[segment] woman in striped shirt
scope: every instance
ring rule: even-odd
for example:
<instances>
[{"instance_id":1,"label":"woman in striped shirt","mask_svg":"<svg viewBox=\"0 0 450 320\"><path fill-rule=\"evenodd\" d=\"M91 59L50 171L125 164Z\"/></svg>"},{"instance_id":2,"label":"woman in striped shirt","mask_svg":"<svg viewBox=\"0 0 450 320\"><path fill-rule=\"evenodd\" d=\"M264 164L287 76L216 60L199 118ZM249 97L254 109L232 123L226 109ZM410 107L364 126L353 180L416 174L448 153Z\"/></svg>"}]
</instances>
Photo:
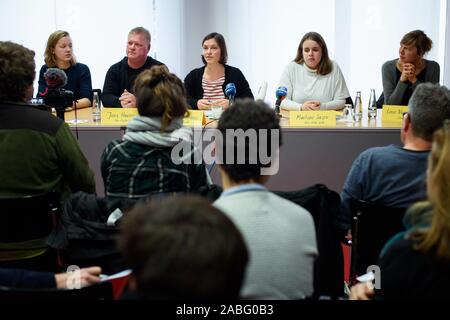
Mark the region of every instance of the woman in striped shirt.
<instances>
[{"instance_id":1,"label":"woman in striped shirt","mask_svg":"<svg viewBox=\"0 0 450 320\"><path fill-rule=\"evenodd\" d=\"M219 105L225 108L230 104L224 93L226 85L230 83L234 83L236 88L236 94L235 98L254 98L248 83L243 74L239 69L226 64L228 56L226 45L224 38L221 34L214 32L206 36L202 42L203 49L202 60L205 66L191 71L185 78L184 83L186 88L188 104L193 109L206 110L211 109L211 105Z\"/></svg>"}]
</instances>

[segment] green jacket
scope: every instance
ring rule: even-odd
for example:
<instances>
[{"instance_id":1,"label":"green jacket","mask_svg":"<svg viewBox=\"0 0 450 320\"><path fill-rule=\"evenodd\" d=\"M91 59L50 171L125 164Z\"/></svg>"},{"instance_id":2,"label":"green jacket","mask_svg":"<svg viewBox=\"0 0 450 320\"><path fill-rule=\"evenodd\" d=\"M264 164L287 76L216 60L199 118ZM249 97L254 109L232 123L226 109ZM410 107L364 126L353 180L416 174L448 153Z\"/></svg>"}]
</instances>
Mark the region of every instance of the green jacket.
<instances>
[{"instance_id":1,"label":"green jacket","mask_svg":"<svg viewBox=\"0 0 450 320\"><path fill-rule=\"evenodd\" d=\"M72 134L68 126L63 121L49 113L23 104L7 103L0 102L0 196L16 196L41 193L53 190L60 193L63 198L67 197L70 192L83 191L90 193L95 193L95 186L94 173L89 167L88 162L81 150L79 144Z\"/></svg>"}]
</instances>

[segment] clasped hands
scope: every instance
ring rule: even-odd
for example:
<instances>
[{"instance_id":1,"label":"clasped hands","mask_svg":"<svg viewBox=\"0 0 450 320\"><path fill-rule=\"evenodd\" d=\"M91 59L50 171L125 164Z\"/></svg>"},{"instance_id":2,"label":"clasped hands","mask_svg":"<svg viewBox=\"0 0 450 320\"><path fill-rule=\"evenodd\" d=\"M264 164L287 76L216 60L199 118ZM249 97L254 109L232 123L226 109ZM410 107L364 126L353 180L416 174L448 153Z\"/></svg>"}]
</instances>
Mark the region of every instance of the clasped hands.
<instances>
[{"instance_id":1,"label":"clasped hands","mask_svg":"<svg viewBox=\"0 0 450 320\"><path fill-rule=\"evenodd\" d=\"M120 98L119 99L120 102L122 107L125 108L133 108L137 107L136 103L136 99L134 95L125 89Z\"/></svg>"},{"instance_id":2,"label":"clasped hands","mask_svg":"<svg viewBox=\"0 0 450 320\"><path fill-rule=\"evenodd\" d=\"M404 63L403 66L402 72L400 80L403 82L409 81L414 84L417 80L416 73L416 68L414 64L410 63Z\"/></svg>"},{"instance_id":3,"label":"clasped hands","mask_svg":"<svg viewBox=\"0 0 450 320\"><path fill-rule=\"evenodd\" d=\"M314 101L307 101L302 104L300 110L303 111L315 111L320 110L320 105L321 105L320 101L316 101L312 100Z\"/></svg>"},{"instance_id":4,"label":"clasped hands","mask_svg":"<svg viewBox=\"0 0 450 320\"><path fill-rule=\"evenodd\" d=\"M199 110L210 110L212 105L219 106L223 107L224 109L228 107L229 105L229 100L227 99L207 100L209 99L202 99L198 100L197 106Z\"/></svg>"}]
</instances>

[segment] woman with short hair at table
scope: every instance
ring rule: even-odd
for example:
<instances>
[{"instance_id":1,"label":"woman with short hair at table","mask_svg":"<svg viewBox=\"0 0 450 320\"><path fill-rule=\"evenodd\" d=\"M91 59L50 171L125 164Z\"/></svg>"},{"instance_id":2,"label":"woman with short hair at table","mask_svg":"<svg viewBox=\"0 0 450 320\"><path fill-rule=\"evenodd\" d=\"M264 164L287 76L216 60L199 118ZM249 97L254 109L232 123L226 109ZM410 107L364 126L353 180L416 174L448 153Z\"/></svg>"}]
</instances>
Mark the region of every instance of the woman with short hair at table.
<instances>
[{"instance_id":1,"label":"woman with short hair at table","mask_svg":"<svg viewBox=\"0 0 450 320\"><path fill-rule=\"evenodd\" d=\"M432 49L432 41L422 30L414 30L404 35L400 42L399 58L384 63L382 67L382 77L384 97L384 104L395 105L407 105L411 96L418 84L426 82L430 82L435 84L439 83L440 75L440 68L438 63L434 61L423 59L424 55Z\"/></svg>"},{"instance_id":2,"label":"woman with short hair at table","mask_svg":"<svg viewBox=\"0 0 450 320\"><path fill-rule=\"evenodd\" d=\"M245 77L241 71L237 68L227 65L228 54L224 37L220 34L215 32L207 35L202 42L203 51L202 56L202 60L205 66L191 71L185 78L184 83L186 89L188 105L193 109L206 110L210 110L212 104L221 106L225 108L229 106L229 101L226 97L225 92L226 85L233 82L237 90L235 98L254 98L253 94Z\"/></svg>"},{"instance_id":3,"label":"woman with short hair at table","mask_svg":"<svg viewBox=\"0 0 450 320\"><path fill-rule=\"evenodd\" d=\"M49 37L44 55L46 64L41 67L39 75L39 79L38 98L47 90L47 85L44 78L44 74L48 68L58 68L64 71L67 76L67 84L62 88L74 92L74 98L76 101L76 108L78 109L90 107L92 99L92 86L90 70L87 65L77 62L73 52L73 47L72 40L69 33L66 31L59 30L52 33Z\"/></svg>"},{"instance_id":4,"label":"woman with short hair at table","mask_svg":"<svg viewBox=\"0 0 450 320\"><path fill-rule=\"evenodd\" d=\"M287 97L282 101L281 108L291 110L338 110L344 108L346 99L350 96L346 84L344 77L337 63L333 61L329 58L327 46L321 35L315 32L308 32L303 37L298 47L296 58L287 65L281 77L280 86L287 87Z\"/></svg>"},{"instance_id":5,"label":"woman with short hair at table","mask_svg":"<svg viewBox=\"0 0 450 320\"><path fill-rule=\"evenodd\" d=\"M194 191L207 184L206 171L204 164L195 162L193 143L193 132L192 128L183 127L183 118L187 111L185 91L182 81L175 75L169 72L165 65L152 67L141 72L135 81L134 88L139 116L134 117L127 125L125 134L122 139L114 140L108 144L103 153L101 160L101 169L107 199L130 200L138 200L154 194ZM173 150L181 146L182 150Z\"/></svg>"}]
</instances>

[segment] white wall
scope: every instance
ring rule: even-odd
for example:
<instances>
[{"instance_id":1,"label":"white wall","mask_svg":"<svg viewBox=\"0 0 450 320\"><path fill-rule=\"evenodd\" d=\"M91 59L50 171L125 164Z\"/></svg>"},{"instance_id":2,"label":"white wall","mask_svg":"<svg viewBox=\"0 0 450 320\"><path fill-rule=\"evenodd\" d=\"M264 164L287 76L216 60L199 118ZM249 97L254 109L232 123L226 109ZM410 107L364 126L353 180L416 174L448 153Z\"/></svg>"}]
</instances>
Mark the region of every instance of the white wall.
<instances>
[{"instance_id":1,"label":"white wall","mask_svg":"<svg viewBox=\"0 0 450 320\"><path fill-rule=\"evenodd\" d=\"M217 31L225 36L229 50L229 63L243 70L255 94L262 79L270 82L266 101L273 103L275 90L284 66L295 57L298 44L304 33L312 30L321 33L327 43L331 57L337 61L342 69L352 97L356 90L362 90L365 103L370 89L375 87L377 94L381 94L381 65L386 60L396 58L400 39L404 33L414 29L424 29L433 40L435 45L428 58L438 61L441 66L443 83L450 87L450 32L445 32L446 26L450 26L449 0L277 0L126 0L95 0L0 0L0 40L10 40L21 43L36 51L37 69L43 64L43 54L48 35L56 29L65 29L72 34L75 53L79 61L88 64L91 70L94 88L102 88L107 69L125 55L126 36L129 30L136 26L145 26L153 34L151 55L168 65L170 69L182 78L192 69L201 66L201 40L208 32Z\"/></svg>"},{"instance_id":2,"label":"white wall","mask_svg":"<svg viewBox=\"0 0 450 320\"><path fill-rule=\"evenodd\" d=\"M152 37L152 48L150 54L166 63L175 70L181 70L180 59L181 27L180 22L180 0L127 0L126 2L118 0L42 0L38 2L34 0L1 0L0 5L0 40L10 40L23 44L36 52L37 73L44 62L43 55L48 37L54 30L61 29L69 31L73 40L74 52L79 62L87 64L91 71L94 88L102 88L105 75L109 67L123 58L125 54L127 35L130 29L137 26L142 26L150 30ZM34 90L37 91L37 78ZM156 29L165 31L161 34ZM159 7L158 15L154 14Z\"/></svg>"},{"instance_id":3,"label":"white wall","mask_svg":"<svg viewBox=\"0 0 450 320\"><path fill-rule=\"evenodd\" d=\"M323 36L327 44L331 58L337 61L343 71L352 98L356 91L362 91L363 102L367 102L371 87L375 88L378 96L382 92L381 67L384 62L397 57L400 39L405 33L415 29L422 29L434 40L434 46L427 58L438 61L442 69L442 79L448 86L450 77L449 62L446 69L448 76L444 77L444 69L445 51L445 38L450 44L449 35L445 36L445 27L449 18L443 10L448 0L322 0L310 1L288 0L230 0L226 1L210 0L184 0L185 6L184 14L185 40L184 52L186 52L183 76L193 68L201 65L199 56L201 48L200 43L203 36L212 31L221 32L226 38L229 54L229 64L240 68L244 73L255 94L262 80L268 81L269 85L266 100L273 105L275 91L282 72L286 64L294 59L301 38L307 31L317 31ZM203 12L210 12L209 16Z\"/></svg>"},{"instance_id":4,"label":"white wall","mask_svg":"<svg viewBox=\"0 0 450 320\"><path fill-rule=\"evenodd\" d=\"M440 0L430 0L426 1L418 0L353 0L347 1L345 10L350 14L346 17L340 14L337 18L337 22L345 20L350 24L350 30L337 36L341 45L338 49L340 57L345 56L348 60L343 63L339 60L347 80L347 84L353 97L356 91L362 91L363 103L368 103L371 88L375 88L378 96L382 91L381 66L385 61L398 58L399 43L403 35L412 30L421 29L434 41L434 46L426 58L437 61L443 66L443 61L439 55Z\"/></svg>"},{"instance_id":5,"label":"white wall","mask_svg":"<svg viewBox=\"0 0 450 320\"><path fill-rule=\"evenodd\" d=\"M442 68L444 72L443 79L443 84L450 88L450 30L448 30L450 27L450 0L442 1L446 3L441 5L442 9L441 10L441 32L446 34L441 34L441 42L444 43L445 41L445 48L443 49L441 48L442 52L441 56L444 56L445 64Z\"/></svg>"}]
</instances>

